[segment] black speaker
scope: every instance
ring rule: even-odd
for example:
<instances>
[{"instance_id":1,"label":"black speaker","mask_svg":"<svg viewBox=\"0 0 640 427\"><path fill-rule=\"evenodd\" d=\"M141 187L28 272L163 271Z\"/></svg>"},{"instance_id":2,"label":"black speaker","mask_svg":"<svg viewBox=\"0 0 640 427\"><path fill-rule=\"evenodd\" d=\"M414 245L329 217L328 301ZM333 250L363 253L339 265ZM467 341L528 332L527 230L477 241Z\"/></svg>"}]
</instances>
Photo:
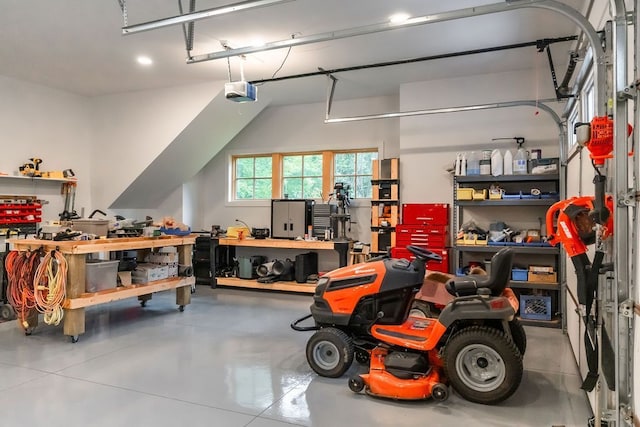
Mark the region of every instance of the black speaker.
<instances>
[{"instance_id":1,"label":"black speaker","mask_svg":"<svg viewBox=\"0 0 640 427\"><path fill-rule=\"evenodd\" d=\"M295 278L296 282L301 283L305 283L310 275L314 274L318 274L318 254L314 252L308 252L310 253L300 254L295 257Z\"/></svg>"}]
</instances>

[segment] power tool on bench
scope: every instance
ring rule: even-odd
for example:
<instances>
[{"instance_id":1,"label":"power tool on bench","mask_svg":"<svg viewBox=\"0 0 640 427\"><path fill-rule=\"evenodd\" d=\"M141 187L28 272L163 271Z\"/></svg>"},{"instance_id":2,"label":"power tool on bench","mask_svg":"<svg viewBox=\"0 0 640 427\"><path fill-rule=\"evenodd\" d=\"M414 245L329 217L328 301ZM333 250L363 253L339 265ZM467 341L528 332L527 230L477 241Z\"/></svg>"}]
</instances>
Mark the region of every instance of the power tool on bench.
<instances>
[{"instance_id":1,"label":"power tool on bench","mask_svg":"<svg viewBox=\"0 0 640 427\"><path fill-rule=\"evenodd\" d=\"M42 173L40 170L40 164L42 163L42 159L38 158L29 158L30 162L28 162L19 167L19 170L22 175L32 177L41 177Z\"/></svg>"}]
</instances>

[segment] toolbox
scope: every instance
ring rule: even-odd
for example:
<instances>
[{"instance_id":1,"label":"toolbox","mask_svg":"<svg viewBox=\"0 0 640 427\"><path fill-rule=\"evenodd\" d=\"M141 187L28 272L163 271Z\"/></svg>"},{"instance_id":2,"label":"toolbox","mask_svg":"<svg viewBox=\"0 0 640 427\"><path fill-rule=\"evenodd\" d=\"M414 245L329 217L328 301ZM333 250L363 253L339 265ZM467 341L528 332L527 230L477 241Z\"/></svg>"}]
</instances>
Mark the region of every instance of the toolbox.
<instances>
[{"instance_id":1,"label":"toolbox","mask_svg":"<svg viewBox=\"0 0 640 427\"><path fill-rule=\"evenodd\" d=\"M402 204L402 216L404 224L419 225L447 226L449 222L449 204Z\"/></svg>"}]
</instances>

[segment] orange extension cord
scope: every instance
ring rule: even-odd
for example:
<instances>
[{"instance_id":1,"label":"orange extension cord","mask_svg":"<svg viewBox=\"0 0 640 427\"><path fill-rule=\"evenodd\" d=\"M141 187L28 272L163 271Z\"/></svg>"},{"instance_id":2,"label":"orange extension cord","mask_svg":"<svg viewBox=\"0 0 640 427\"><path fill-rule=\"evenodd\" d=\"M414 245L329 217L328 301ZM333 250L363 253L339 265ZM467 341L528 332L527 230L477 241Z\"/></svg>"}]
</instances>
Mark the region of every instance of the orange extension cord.
<instances>
[{"instance_id":1,"label":"orange extension cord","mask_svg":"<svg viewBox=\"0 0 640 427\"><path fill-rule=\"evenodd\" d=\"M68 266L65 258L59 251L51 251L46 254L36 270L34 278L34 294L36 307L39 312L44 314L44 320L46 324L53 325L58 325L62 320L64 313L62 306L66 295L66 282Z\"/></svg>"},{"instance_id":2,"label":"orange extension cord","mask_svg":"<svg viewBox=\"0 0 640 427\"><path fill-rule=\"evenodd\" d=\"M5 269L7 273L8 280L7 295L9 302L13 307L18 315L21 322L25 329L29 326L26 319L30 311L36 307L35 298L33 290L33 279L40 260L39 252L26 252L10 251L5 260Z\"/></svg>"}]
</instances>

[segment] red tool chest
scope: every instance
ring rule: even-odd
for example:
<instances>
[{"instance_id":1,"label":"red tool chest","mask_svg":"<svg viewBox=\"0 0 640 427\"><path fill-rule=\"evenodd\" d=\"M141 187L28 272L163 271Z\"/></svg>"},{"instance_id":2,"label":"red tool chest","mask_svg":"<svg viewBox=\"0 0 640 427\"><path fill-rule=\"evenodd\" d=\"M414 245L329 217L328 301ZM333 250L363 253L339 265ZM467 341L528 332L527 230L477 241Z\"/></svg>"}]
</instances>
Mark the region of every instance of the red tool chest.
<instances>
[{"instance_id":1,"label":"red tool chest","mask_svg":"<svg viewBox=\"0 0 640 427\"><path fill-rule=\"evenodd\" d=\"M402 204L402 214L403 224L412 225L449 225L449 204Z\"/></svg>"},{"instance_id":2,"label":"red tool chest","mask_svg":"<svg viewBox=\"0 0 640 427\"><path fill-rule=\"evenodd\" d=\"M396 244L391 253L392 257L411 260L416 258L405 248L410 245L419 246L442 256L442 262L428 261L427 268L431 270L447 273L449 272L449 248L450 244L449 221L449 204L402 204L402 223L396 227Z\"/></svg>"}]
</instances>

